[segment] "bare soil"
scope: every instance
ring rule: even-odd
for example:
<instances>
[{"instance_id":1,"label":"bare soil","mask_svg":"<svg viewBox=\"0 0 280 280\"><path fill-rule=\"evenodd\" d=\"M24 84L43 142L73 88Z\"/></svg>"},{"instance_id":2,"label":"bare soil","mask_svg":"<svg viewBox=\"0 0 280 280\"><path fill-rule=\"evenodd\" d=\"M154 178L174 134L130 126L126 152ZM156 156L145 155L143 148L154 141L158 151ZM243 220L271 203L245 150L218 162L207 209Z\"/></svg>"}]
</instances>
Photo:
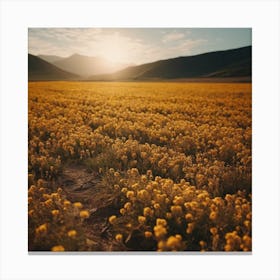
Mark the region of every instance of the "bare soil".
<instances>
[{"instance_id":1,"label":"bare soil","mask_svg":"<svg viewBox=\"0 0 280 280\"><path fill-rule=\"evenodd\" d=\"M95 249L97 251L119 251L125 249L120 247L120 243L115 242L113 234L110 230L108 219L111 215L115 214L117 210L113 205L113 199L112 195L102 182L98 175L93 173L89 173L85 167L76 165L65 166L63 173L58 180L58 184L64 191L68 200L72 202L81 202L86 209L89 209L90 216L85 223L85 232L88 237L89 241Z\"/></svg>"}]
</instances>

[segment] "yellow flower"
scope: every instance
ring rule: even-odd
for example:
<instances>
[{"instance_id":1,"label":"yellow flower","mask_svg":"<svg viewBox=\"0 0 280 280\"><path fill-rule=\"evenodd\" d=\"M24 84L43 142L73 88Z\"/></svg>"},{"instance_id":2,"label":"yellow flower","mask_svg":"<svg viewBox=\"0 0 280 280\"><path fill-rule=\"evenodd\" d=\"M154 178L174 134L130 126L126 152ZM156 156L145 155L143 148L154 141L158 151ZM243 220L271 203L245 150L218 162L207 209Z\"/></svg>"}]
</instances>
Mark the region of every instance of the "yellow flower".
<instances>
[{"instance_id":1,"label":"yellow flower","mask_svg":"<svg viewBox=\"0 0 280 280\"><path fill-rule=\"evenodd\" d=\"M191 208L195 209L198 208L199 205L198 204L196 201L192 201L190 204Z\"/></svg>"},{"instance_id":2,"label":"yellow flower","mask_svg":"<svg viewBox=\"0 0 280 280\"><path fill-rule=\"evenodd\" d=\"M242 204L242 210L246 212L249 212L250 208L248 204Z\"/></svg>"},{"instance_id":3,"label":"yellow flower","mask_svg":"<svg viewBox=\"0 0 280 280\"><path fill-rule=\"evenodd\" d=\"M67 235L72 238L75 238L77 234L76 230L71 230L69 231L68 231Z\"/></svg>"},{"instance_id":4,"label":"yellow flower","mask_svg":"<svg viewBox=\"0 0 280 280\"><path fill-rule=\"evenodd\" d=\"M243 224L244 224L245 227L249 228L250 226L250 221L246 220L245 220Z\"/></svg>"},{"instance_id":5,"label":"yellow flower","mask_svg":"<svg viewBox=\"0 0 280 280\"><path fill-rule=\"evenodd\" d=\"M153 189L157 189L159 185L158 182L154 181L150 184L152 184ZM159 177L155 177L158 178L159 181Z\"/></svg>"},{"instance_id":6,"label":"yellow flower","mask_svg":"<svg viewBox=\"0 0 280 280\"><path fill-rule=\"evenodd\" d=\"M192 221L193 219L193 215L191 213L187 213L185 216L185 219L188 221Z\"/></svg>"},{"instance_id":7,"label":"yellow flower","mask_svg":"<svg viewBox=\"0 0 280 280\"><path fill-rule=\"evenodd\" d=\"M77 208L80 209L83 207L82 203L78 202L76 202L72 204Z\"/></svg>"},{"instance_id":8,"label":"yellow flower","mask_svg":"<svg viewBox=\"0 0 280 280\"><path fill-rule=\"evenodd\" d=\"M131 188L137 190L139 186L139 185L140 184L136 183L132 185Z\"/></svg>"},{"instance_id":9,"label":"yellow flower","mask_svg":"<svg viewBox=\"0 0 280 280\"><path fill-rule=\"evenodd\" d=\"M51 251L56 252L60 252L65 251L64 247L62 245L59 245L52 247Z\"/></svg>"},{"instance_id":10,"label":"yellow flower","mask_svg":"<svg viewBox=\"0 0 280 280\"><path fill-rule=\"evenodd\" d=\"M165 242L161 240L162 241L159 241L157 246L158 246L159 251L163 251L165 248Z\"/></svg>"},{"instance_id":11,"label":"yellow flower","mask_svg":"<svg viewBox=\"0 0 280 280\"><path fill-rule=\"evenodd\" d=\"M156 237L156 238L160 238L164 237L167 233L167 232L166 228L161 225L157 226L154 226L154 233Z\"/></svg>"},{"instance_id":12,"label":"yellow flower","mask_svg":"<svg viewBox=\"0 0 280 280\"><path fill-rule=\"evenodd\" d=\"M227 243L224 247L224 250L227 251L232 251L232 247L228 244Z\"/></svg>"},{"instance_id":13,"label":"yellow flower","mask_svg":"<svg viewBox=\"0 0 280 280\"><path fill-rule=\"evenodd\" d=\"M188 225L186 231L187 234L191 234L195 226L195 223L191 222L193 223L188 223Z\"/></svg>"},{"instance_id":14,"label":"yellow flower","mask_svg":"<svg viewBox=\"0 0 280 280\"><path fill-rule=\"evenodd\" d=\"M118 184L116 184L115 183L114 188L115 191L119 191L120 188Z\"/></svg>"},{"instance_id":15,"label":"yellow flower","mask_svg":"<svg viewBox=\"0 0 280 280\"><path fill-rule=\"evenodd\" d=\"M149 207L145 207L143 210L143 214L145 217L149 216L153 216L153 210Z\"/></svg>"},{"instance_id":16,"label":"yellow flower","mask_svg":"<svg viewBox=\"0 0 280 280\"><path fill-rule=\"evenodd\" d=\"M128 211L130 211L132 209L132 205L131 202L127 202L126 204L125 202L124 208Z\"/></svg>"},{"instance_id":17,"label":"yellow flower","mask_svg":"<svg viewBox=\"0 0 280 280\"><path fill-rule=\"evenodd\" d=\"M115 224L117 217L114 215L109 218L109 223L113 225L114 224Z\"/></svg>"},{"instance_id":18,"label":"yellow flower","mask_svg":"<svg viewBox=\"0 0 280 280\"><path fill-rule=\"evenodd\" d=\"M206 242L201 240L199 243L202 249L203 248L206 246Z\"/></svg>"},{"instance_id":19,"label":"yellow flower","mask_svg":"<svg viewBox=\"0 0 280 280\"><path fill-rule=\"evenodd\" d=\"M82 210L84 211L80 211L80 217L83 218L88 218L89 216L89 212L86 210Z\"/></svg>"},{"instance_id":20,"label":"yellow flower","mask_svg":"<svg viewBox=\"0 0 280 280\"><path fill-rule=\"evenodd\" d=\"M67 207L71 205L71 202L67 200L65 200L63 204L65 204L63 205Z\"/></svg>"},{"instance_id":21,"label":"yellow flower","mask_svg":"<svg viewBox=\"0 0 280 280\"><path fill-rule=\"evenodd\" d=\"M121 192L125 194L127 193L127 188L125 187L121 189Z\"/></svg>"},{"instance_id":22,"label":"yellow flower","mask_svg":"<svg viewBox=\"0 0 280 280\"><path fill-rule=\"evenodd\" d=\"M30 216L33 216L34 212L34 210L32 209L28 211L28 215Z\"/></svg>"},{"instance_id":23,"label":"yellow flower","mask_svg":"<svg viewBox=\"0 0 280 280\"><path fill-rule=\"evenodd\" d=\"M121 242L123 238L122 234L117 234L115 237L115 239L119 242Z\"/></svg>"},{"instance_id":24,"label":"yellow flower","mask_svg":"<svg viewBox=\"0 0 280 280\"><path fill-rule=\"evenodd\" d=\"M229 203L233 202L233 195L227 194L226 193L225 200Z\"/></svg>"},{"instance_id":25,"label":"yellow flower","mask_svg":"<svg viewBox=\"0 0 280 280\"><path fill-rule=\"evenodd\" d=\"M179 240L181 241L182 240L182 236L180 234L176 234L175 237Z\"/></svg>"},{"instance_id":26,"label":"yellow flower","mask_svg":"<svg viewBox=\"0 0 280 280\"><path fill-rule=\"evenodd\" d=\"M146 175L142 175L141 177L141 181L145 183L148 181L147 176Z\"/></svg>"},{"instance_id":27,"label":"yellow flower","mask_svg":"<svg viewBox=\"0 0 280 280\"><path fill-rule=\"evenodd\" d=\"M184 204L184 200L183 197L179 196L175 196L174 200L173 201L174 205L183 205Z\"/></svg>"},{"instance_id":28,"label":"yellow flower","mask_svg":"<svg viewBox=\"0 0 280 280\"><path fill-rule=\"evenodd\" d=\"M151 238L153 234L151 234L153 233L149 231L145 231L145 233L144 233L146 238Z\"/></svg>"},{"instance_id":29,"label":"yellow flower","mask_svg":"<svg viewBox=\"0 0 280 280\"><path fill-rule=\"evenodd\" d=\"M237 198L235 201L236 206L237 205L241 205L242 203L241 198Z\"/></svg>"},{"instance_id":30,"label":"yellow flower","mask_svg":"<svg viewBox=\"0 0 280 280\"><path fill-rule=\"evenodd\" d=\"M140 153L141 157L141 158L146 159L147 157L147 153L146 152L142 152ZM149 169L148 171L150 171ZM148 172L147 171L147 173L148 173Z\"/></svg>"},{"instance_id":31,"label":"yellow flower","mask_svg":"<svg viewBox=\"0 0 280 280\"><path fill-rule=\"evenodd\" d=\"M247 236L249 235L244 235L242 239L244 243L245 246L249 248L251 247L251 237Z\"/></svg>"},{"instance_id":32,"label":"yellow flower","mask_svg":"<svg viewBox=\"0 0 280 280\"><path fill-rule=\"evenodd\" d=\"M251 212L247 214L246 217L247 220L251 220L252 216L252 213Z\"/></svg>"},{"instance_id":33,"label":"yellow flower","mask_svg":"<svg viewBox=\"0 0 280 280\"><path fill-rule=\"evenodd\" d=\"M47 200L43 203L47 206L45 207L50 207L51 206L53 202L52 203L52 199L49 199Z\"/></svg>"},{"instance_id":34,"label":"yellow flower","mask_svg":"<svg viewBox=\"0 0 280 280\"><path fill-rule=\"evenodd\" d=\"M153 175L151 170L147 170L147 172L146 173L148 177L152 177Z\"/></svg>"},{"instance_id":35,"label":"yellow flower","mask_svg":"<svg viewBox=\"0 0 280 280\"><path fill-rule=\"evenodd\" d=\"M237 222L241 222L242 218L242 214L240 213L241 214L237 214L236 213L235 218Z\"/></svg>"},{"instance_id":36,"label":"yellow flower","mask_svg":"<svg viewBox=\"0 0 280 280\"><path fill-rule=\"evenodd\" d=\"M126 227L129 229L133 228L132 227L132 225L133 224L130 223L126 224Z\"/></svg>"},{"instance_id":37,"label":"yellow flower","mask_svg":"<svg viewBox=\"0 0 280 280\"><path fill-rule=\"evenodd\" d=\"M230 232L225 234L225 238L226 240L230 240L233 239L234 235L234 234Z\"/></svg>"},{"instance_id":38,"label":"yellow flower","mask_svg":"<svg viewBox=\"0 0 280 280\"><path fill-rule=\"evenodd\" d=\"M178 205L173 206L175 205L171 206L171 213L175 216L181 216L183 214L182 211L182 207Z\"/></svg>"},{"instance_id":39,"label":"yellow flower","mask_svg":"<svg viewBox=\"0 0 280 280\"><path fill-rule=\"evenodd\" d=\"M47 200L52 197L48 194L43 194L43 198L46 200Z\"/></svg>"},{"instance_id":40,"label":"yellow flower","mask_svg":"<svg viewBox=\"0 0 280 280\"><path fill-rule=\"evenodd\" d=\"M128 199L132 199L134 196L134 192L132 191L127 191L126 196Z\"/></svg>"},{"instance_id":41,"label":"yellow flower","mask_svg":"<svg viewBox=\"0 0 280 280\"><path fill-rule=\"evenodd\" d=\"M155 209L160 209L160 204L159 203L155 203L154 206Z\"/></svg>"},{"instance_id":42,"label":"yellow flower","mask_svg":"<svg viewBox=\"0 0 280 280\"><path fill-rule=\"evenodd\" d=\"M156 221L156 225L159 226L164 226L164 228L167 224L166 220L164 219L160 219L159 217Z\"/></svg>"},{"instance_id":43,"label":"yellow flower","mask_svg":"<svg viewBox=\"0 0 280 280\"><path fill-rule=\"evenodd\" d=\"M203 200L205 199L207 195L204 193L200 193L197 197L198 199L202 201Z\"/></svg>"},{"instance_id":44,"label":"yellow flower","mask_svg":"<svg viewBox=\"0 0 280 280\"><path fill-rule=\"evenodd\" d=\"M166 218L170 220L172 218L172 214L169 212L166 213Z\"/></svg>"},{"instance_id":45,"label":"yellow flower","mask_svg":"<svg viewBox=\"0 0 280 280\"><path fill-rule=\"evenodd\" d=\"M222 198L220 197L216 197L212 200L217 206L222 207L224 206L224 202Z\"/></svg>"},{"instance_id":46,"label":"yellow flower","mask_svg":"<svg viewBox=\"0 0 280 280\"><path fill-rule=\"evenodd\" d=\"M216 227L212 227L211 229L210 227L210 231L212 235L216 235L218 232L217 228Z\"/></svg>"},{"instance_id":47,"label":"yellow flower","mask_svg":"<svg viewBox=\"0 0 280 280\"><path fill-rule=\"evenodd\" d=\"M240 237L239 236L236 231L234 231L232 232L226 233L225 237L226 241L226 245L228 245L228 249L230 248L229 252L230 251L235 251L240 249L241 241L242 241ZM227 250L226 248L225 246L225 250Z\"/></svg>"},{"instance_id":48,"label":"yellow flower","mask_svg":"<svg viewBox=\"0 0 280 280\"><path fill-rule=\"evenodd\" d=\"M180 249L181 245L180 239L174 236L170 236L167 240L166 245L169 249L173 250L177 250Z\"/></svg>"},{"instance_id":49,"label":"yellow flower","mask_svg":"<svg viewBox=\"0 0 280 280\"><path fill-rule=\"evenodd\" d=\"M126 211L123 207L122 209L121 207L120 212L123 216L124 215Z\"/></svg>"},{"instance_id":50,"label":"yellow flower","mask_svg":"<svg viewBox=\"0 0 280 280\"><path fill-rule=\"evenodd\" d=\"M57 209L51 211L51 212L53 216L57 216L59 214L59 210L55 210Z\"/></svg>"},{"instance_id":51,"label":"yellow flower","mask_svg":"<svg viewBox=\"0 0 280 280\"><path fill-rule=\"evenodd\" d=\"M184 205L185 208L187 209L191 208L191 203L189 202L185 202Z\"/></svg>"},{"instance_id":52,"label":"yellow flower","mask_svg":"<svg viewBox=\"0 0 280 280\"><path fill-rule=\"evenodd\" d=\"M131 170L131 174L134 178L135 177L139 175L139 172L137 168L132 168Z\"/></svg>"},{"instance_id":53,"label":"yellow flower","mask_svg":"<svg viewBox=\"0 0 280 280\"><path fill-rule=\"evenodd\" d=\"M60 198L59 197L58 193L52 193L51 196L52 198L56 199Z\"/></svg>"},{"instance_id":54,"label":"yellow flower","mask_svg":"<svg viewBox=\"0 0 280 280\"><path fill-rule=\"evenodd\" d=\"M216 220L217 218L217 212L213 211L212 211L209 216L210 219L212 220Z\"/></svg>"},{"instance_id":55,"label":"yellow flower","mask_svg":"<svg viewBox=\"0 0 280 280\"><path fill-rule=\"evenodd\" d=\"M36 234L42 234L47 232L47 224L45 224L47 223L43 224L38 227L37 227L35 231L36 231Z\"/></svg>"},{"instance_id":56,"label":"yellow flower","mask_svg":"<svg viewBox=\"0 0 280 280\"><path fill-rule=\"evenodd\" d=\"M146 189L146 190L150 192L154 189L153 188L151 184L147 184Z\"/></svg>"},{"instance_id":57,"label":"yellow flower","mask_svg":"<svg viewBox=\"0 0 280 280\"><path fill-rule=\"evenodd\" d=\"M118 172L114 172L114 177L119 178L120 177L120 173Z\"/></svg>"},{"instance_id":58,"label":"yellow flower","mask_svg":"<svg viewBox=\"0 0 280 280\"><path fill-rule=\"evenodd\" d=\"M143 216L138 216L138 222L141 224L145 224L146 220L147 219Z\"/></svg>"},{"instance_id":59,"label":"yellow flower","mask_svg":"<svg viewBox=\"0 0 280 280\"><path fill-rule=\"evenodd\" d=\"M141 190L137 192L137 196L140 200L144 201L149 200L150 197L148 191L144 189Z\"/></svg>"}]
</instances>

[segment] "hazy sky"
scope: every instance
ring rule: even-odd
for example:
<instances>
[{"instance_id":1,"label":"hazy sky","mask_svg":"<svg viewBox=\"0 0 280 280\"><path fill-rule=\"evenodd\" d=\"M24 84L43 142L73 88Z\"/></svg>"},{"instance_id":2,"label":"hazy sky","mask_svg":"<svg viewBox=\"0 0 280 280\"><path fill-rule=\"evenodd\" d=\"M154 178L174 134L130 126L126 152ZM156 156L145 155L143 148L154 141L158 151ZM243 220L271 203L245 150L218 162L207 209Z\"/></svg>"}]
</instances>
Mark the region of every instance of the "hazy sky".
<instances>
[{"instance_id":1,"label":"hazy sky","mask_svg":"<svg viewBox=\"0 0 280 280\"><path fill-rule=\"evenodd\" d=\"M42 54L55 55L66 57L76 53L89 56L100 56L112 61L137 64L154 61L161 59L198 54L211 51L228 49L251 45L251 28L29 28L29 53L36 55Z\"/></svg>"}]
</instances>

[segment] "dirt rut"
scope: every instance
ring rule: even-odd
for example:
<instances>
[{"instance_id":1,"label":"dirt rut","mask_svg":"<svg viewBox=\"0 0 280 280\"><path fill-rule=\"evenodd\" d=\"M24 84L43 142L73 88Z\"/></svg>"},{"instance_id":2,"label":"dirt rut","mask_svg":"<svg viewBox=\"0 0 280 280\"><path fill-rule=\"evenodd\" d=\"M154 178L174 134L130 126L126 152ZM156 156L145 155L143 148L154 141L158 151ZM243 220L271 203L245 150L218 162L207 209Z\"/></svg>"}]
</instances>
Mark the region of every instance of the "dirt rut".
<instances>
[{"instance_id":1,"label":"dirt rut","mask_svg":"<svg viewBox=\"0 0 280 280\"><path fill-rule=\"evenodd\" d=\"M108 217L116 213L117 209L113 205L113 196L101 181L97 174L89 173L83 166L72 166L74 165L65 167L62 176L58 179L58 183L63 189L68 199L72 202L81 202L84 206L84 208L89 209L90 215L89 219L86 220L85 225L85 231L95 251L116 251L122 250L114 240L113 236L108 223Z\"/></svg>"}]
</instances>

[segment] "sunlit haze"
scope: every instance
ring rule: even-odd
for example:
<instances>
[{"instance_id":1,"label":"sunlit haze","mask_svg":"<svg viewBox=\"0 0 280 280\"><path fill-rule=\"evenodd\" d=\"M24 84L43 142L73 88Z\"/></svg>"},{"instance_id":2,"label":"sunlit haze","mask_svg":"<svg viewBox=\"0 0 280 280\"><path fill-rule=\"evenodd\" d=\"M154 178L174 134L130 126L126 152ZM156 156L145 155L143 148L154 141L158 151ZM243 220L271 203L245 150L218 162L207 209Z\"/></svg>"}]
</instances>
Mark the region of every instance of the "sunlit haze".
<instances>
[{"instance_id":1,"label":"sunlit haze","mask_svg":"<svg viewBox=\"0 0 280 280\"><path fill-rule=\"evenodd\" d=\"M88 56L105 58L107 60L113 62L139 64L168 58L198 54L218 50L222 50L241 47L251 45L251 29L247 28L154 28L29 28L29 44L28 49L29 53L36 55L53 55L65 57L69 56L75 53Z\"/></svg>"}]
</instances>

